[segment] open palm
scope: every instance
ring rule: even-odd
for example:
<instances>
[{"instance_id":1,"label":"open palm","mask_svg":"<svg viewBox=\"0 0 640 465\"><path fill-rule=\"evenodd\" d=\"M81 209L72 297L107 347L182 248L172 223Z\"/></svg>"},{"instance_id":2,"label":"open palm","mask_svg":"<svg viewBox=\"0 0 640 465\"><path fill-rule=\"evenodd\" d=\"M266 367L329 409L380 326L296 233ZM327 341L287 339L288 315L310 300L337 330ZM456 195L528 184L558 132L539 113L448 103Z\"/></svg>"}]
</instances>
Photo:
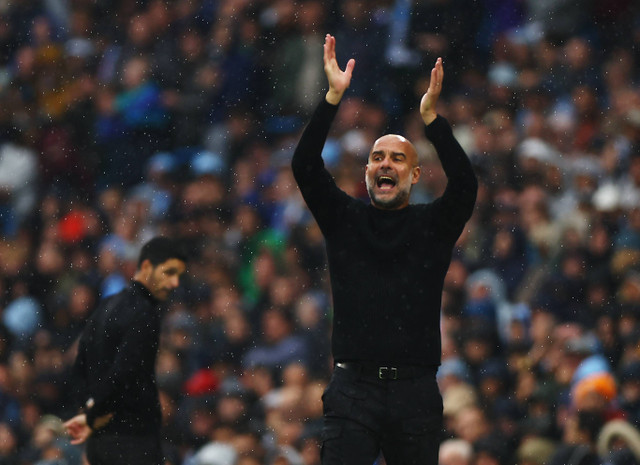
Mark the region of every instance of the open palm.
<instances>
[{"instance_id":1,"label":"open palm","mask_svg":"<svg viewBox=\"0 0 640 465\"><path fill-rule=\"evenodd\" d=\"M327 95L327 99L334 104L338 102L350 84L352 73L355 63L354 58L348 61L344 71L339 66L337 62L335 50L335 38L327 33L325 38L324 51L324 57L323 55L325 73L327 77L329 85L329 91Z\"/></svg>"},{"instance_id":2,"label":"open palm","mask_svg":"<svg viewBox=\"0 0 640 465\"><path fill-rule=\"evenodd\" d=\"M441 57L436 60L435 65L431 72L429 86L427 91L422 97L420 105L420 112L424 121L427 125L435 119L437 115L436 110L436 105L442 89L442 83L444 75L442 61Z\"/></svg>"}]
</instances>

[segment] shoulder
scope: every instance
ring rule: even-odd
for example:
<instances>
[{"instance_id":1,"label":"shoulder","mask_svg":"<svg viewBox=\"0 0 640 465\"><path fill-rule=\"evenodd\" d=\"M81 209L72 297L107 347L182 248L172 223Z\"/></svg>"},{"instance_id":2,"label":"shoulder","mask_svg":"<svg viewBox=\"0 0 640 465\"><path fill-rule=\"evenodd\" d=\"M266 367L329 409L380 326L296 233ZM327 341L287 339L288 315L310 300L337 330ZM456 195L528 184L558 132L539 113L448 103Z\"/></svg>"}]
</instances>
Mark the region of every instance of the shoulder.
<instances>
[{"instance_id":1,"label":"shoulder","mask_svg":"<svg viewBox=\"0 0 640 465\"><path fill-rule=\"evenodd\" d=\"M105 298L104 303L101 305L107 309L112 309L119 308L131 301L135 299L135 293L134 289L130 285L116 294Z\"/></svg>"},{"instance_id":2,"label":"shoulder","mask_svg":"<svg viewBox=\"0 0 640 465\"><path fill-rule=\"evenodd\" d=\"M134 285L130 285L117 294L107 298L103 304L104 312L108 315L107 318L116 318L120 321L129 322L143 318L154 305L141 289Z\"/></svg>"}]
</instances>

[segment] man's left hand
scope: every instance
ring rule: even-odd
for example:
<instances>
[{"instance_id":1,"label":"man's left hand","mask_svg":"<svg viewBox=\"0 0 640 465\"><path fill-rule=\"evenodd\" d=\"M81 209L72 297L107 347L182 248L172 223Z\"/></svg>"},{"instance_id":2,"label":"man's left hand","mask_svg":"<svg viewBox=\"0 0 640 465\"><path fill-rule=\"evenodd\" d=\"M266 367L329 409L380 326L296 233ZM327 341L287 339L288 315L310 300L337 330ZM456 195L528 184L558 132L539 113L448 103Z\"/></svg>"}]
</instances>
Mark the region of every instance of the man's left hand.
<instances>
[{"instance_id":1,"label":"man's left hand","mask_svg":"<svg viewBox=\"0 0 640 465\"><path fill-rule=\"evenodd\" d=\"M436 107L437 101L441 92L443 77L444 75L442 58L438 58L433 69L431 70L430 81L428 89L421 99L420 108L420 112L425 125L428 125L435 120L437 116Z\"/></svg>"},{"instance_id":2,"label":"man's left hand","mask_svg":"<svg viewBox=\"0 0 640 465\"><path fill-rule=\"evenodd\" d=\"M71 444L77 445L85 442L87 438L92 434L92 430L87 423L86 414L81 414L72 418L63 424L71 438Z\"/></svg>"}]
</instances>

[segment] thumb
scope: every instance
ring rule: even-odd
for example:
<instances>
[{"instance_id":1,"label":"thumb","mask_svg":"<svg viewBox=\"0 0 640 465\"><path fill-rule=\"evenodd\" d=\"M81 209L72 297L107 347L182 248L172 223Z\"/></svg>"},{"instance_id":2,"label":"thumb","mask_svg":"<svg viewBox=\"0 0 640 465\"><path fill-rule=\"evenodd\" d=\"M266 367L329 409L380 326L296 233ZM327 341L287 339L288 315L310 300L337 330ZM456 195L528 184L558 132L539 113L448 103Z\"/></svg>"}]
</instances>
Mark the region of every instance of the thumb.
<instances>
[{"instance_id":1,"label":"thumb","mask_svg":"<svg viewBox=\"0 0 640 465\"><path fill-rule=\"evenodd\" d=\"M355 65L355 59L351 58L347 63L345 70L345 74L347 74L350 79Z\"/></svg>"}]
</instances>

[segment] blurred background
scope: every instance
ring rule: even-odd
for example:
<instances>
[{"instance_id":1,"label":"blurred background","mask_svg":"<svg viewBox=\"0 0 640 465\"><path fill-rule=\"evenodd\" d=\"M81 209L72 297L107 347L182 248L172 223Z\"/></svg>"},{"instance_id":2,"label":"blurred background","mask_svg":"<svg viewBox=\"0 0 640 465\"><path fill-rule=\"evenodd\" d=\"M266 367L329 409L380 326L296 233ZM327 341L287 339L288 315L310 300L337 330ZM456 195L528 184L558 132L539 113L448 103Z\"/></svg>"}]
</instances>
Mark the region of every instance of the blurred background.
<instances>
[{"instance_id":1,"label":"blurred background","mask_svg":"<svg viewBox=\"0 0 640 465\"><path fill-rule=\"evenodd\" d=\"M292 179L289 161L304 125L327 88L321 57L325 33L336 35L339 65L356 58L354 75L322 155L341 189L367 202L363 170L371 144L385 132L401 133L415 142L424 171L411 201L427 203L441 194L446 183L438 158L425 138L417 107L436 57L444 58L445 80L438 111L450 121L481 182L476 209L456 247L445 285L442 308L443 362L438 375L446 413L440 465L640 464L640 4L632 0L587 1L549 0L173 0L0 0L0 464L81 465L82 448L70 446L61 422L78 411L69 375L78 335L98 301L122 289L132 277L141 245L157 233L182 238L192 256L188 277L167 306L157 370L163 408L164 438L168 465L318 465L322 407L320 397L331 374L330 341L331 304L323 240Z\"/></svg>"}]
</instances>

